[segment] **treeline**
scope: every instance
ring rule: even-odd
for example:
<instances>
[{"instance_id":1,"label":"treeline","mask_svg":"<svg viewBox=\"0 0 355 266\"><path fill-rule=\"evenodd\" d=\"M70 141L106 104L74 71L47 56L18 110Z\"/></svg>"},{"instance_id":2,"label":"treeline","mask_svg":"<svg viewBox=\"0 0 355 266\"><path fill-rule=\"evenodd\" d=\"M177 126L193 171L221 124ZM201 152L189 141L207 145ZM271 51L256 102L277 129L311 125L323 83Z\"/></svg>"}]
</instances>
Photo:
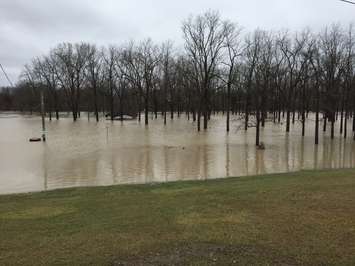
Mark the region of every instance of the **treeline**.
<instances>
[{"instance_id":1,"label":"treeline","mask_svg":"<svg viewBox=\"0 0 355 266\"><path fill-rule=\"evenodd\" d=\"M11 92L11 88L9 87L3 87L5 88L0 88L0 111L9 111L13 110L15 104L14 103L14 96Z\"/></svg>"},{"instance_id":2,"label":"treeline","mask_svg":"<svg viewBox=\"0 0 355 266\"><path fill-rule=\"evenodd\" d=\"M308 29L297 33L256 30L251 33L245 33L237 24L222 19L217 12L208 12L201 15L188 18L182 25L185 47L179 51L168 41L159 45L149 39L138 43L132 42L124 45L99 48L95 45L86 43L75 44L67 43L60 44L46 55L35 59L24 68L21 81L12 93L14 109L25 111L39 111L39 91L45 91L46 110L50 119L59 119L59 112L71 110L74 122L79 117L81 111L89 111L95 114L95 118L99 122L101 111L112 119L129 115L140 118L143 111L145 124L149 123L149 112L153 112L155 117L162 114L165 124L167 119L185 112L188 118L196 122L197 130L207 129L210 116L215 112L222 112L226 114L226 131L230 130L230 116L238 114L246 130L251 127L256 127L256 144L259 145L259 131L268 120L278 124L285 120L285 128L288 133L292 122L300 121L302 125L302 135L305 135L305 125L309 112L315 113L315 143L318 144L321 122L325 131L330 124L330 136L334 138L336 121L340 120L340 132L346 139L350 120L355 132L355 112L354 31L352 25L347 28L336 25L324 28L321 32L315 33Z\"/></svg>"}]
</instances>

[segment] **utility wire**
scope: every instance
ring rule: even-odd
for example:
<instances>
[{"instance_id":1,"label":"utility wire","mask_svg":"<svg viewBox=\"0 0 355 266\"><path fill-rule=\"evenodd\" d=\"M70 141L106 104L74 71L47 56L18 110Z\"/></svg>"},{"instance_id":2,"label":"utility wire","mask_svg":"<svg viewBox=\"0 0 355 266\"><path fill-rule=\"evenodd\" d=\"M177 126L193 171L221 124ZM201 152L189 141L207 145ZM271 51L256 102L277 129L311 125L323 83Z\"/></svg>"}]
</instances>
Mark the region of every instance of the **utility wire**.
<instances>
[{"instance_id":1,"label":"utility wire","mask_svg":"<svg viewBox=\"0 0 355 266\"><path fill-rule=\"evenodd\" d=\"M11 86L12 87L13 87L13 83L11 81L9 77L5 71L1 63L0 62L0 67L5 76L7 80Z\"/></svg>"},{"instance_id":2,"label":"utility wire","mask_svg":"<svg viewBox=\"0 0 355 266\"><path fill-rule=\"evenodd\" d=\"M355 2L350 1L346 0L340 0L340 1L351 4L355 5Z\"/></svg>"}]
</instances>

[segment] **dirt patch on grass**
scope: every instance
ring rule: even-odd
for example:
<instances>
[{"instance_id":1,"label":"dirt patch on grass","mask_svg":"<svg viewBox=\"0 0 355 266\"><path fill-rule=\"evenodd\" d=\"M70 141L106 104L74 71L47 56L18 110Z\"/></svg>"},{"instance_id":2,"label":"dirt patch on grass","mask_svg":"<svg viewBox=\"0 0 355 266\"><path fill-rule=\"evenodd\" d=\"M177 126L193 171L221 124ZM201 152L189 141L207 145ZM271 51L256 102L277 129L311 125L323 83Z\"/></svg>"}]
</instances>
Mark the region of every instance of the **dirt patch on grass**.
<instances>
[{"instance_id":1,"label":"dirt patch on grass","mask_svg":"<svg viewBox=\"0 0 355 266\"><path fill-rule=\"evenodd\" d=\"M238 224L242 224L247 222L248 215L246 212L242 211L237 213L221 214L216 213L213 217L211 214L207 215L200 213L195 212L182 215L177 218L177 224L185 225L189 225L204 224L227 223Z\"/></svg>"},{"instance_id":2,"label":"dirt patch on grass","mask_svg":"<svg viewBox=\"0 0 355 266\"><path fill-rule=\"evenodd\" d=\"M2 219L31 219L46 218L50 218L65 214L74 213L75 209L74 208L58 207L52 208L54 207L45 207L41 206L43 207L33 207L16 211L4 213L0 215L1 220Z\"/></svg>"},{"instance_id":3,"label":"dirt patch on grass","mask_svg":"<svg viewBox=\"0 0 355 266\"><path fill-rule=\"evenodd\" d=\"M126 266L130 265L141 266L161 266L170 265L168 266L179 265L291 265L302 265L302 263L291 257L283 256L278 252L262 246L248 245L244 245L232 246L202 243L200 244L186 244L159 252L150 252L144 256L134 257L134 256L124 259L118 259L113 262L112 265L117 266Z\"/></svg>"}]
</instances>

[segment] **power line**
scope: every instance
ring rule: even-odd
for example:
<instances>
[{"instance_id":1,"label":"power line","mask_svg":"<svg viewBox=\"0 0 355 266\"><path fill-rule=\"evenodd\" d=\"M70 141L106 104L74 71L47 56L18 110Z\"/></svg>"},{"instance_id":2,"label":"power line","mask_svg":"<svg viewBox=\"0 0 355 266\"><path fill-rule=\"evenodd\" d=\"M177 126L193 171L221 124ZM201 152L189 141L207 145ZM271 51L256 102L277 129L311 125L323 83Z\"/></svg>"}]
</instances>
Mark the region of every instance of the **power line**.
<instances>
[{"instance_id":1,"label":"power line","mask_svg":"<svg viewBox=\"0 0 355 266\"><path fill-rule=\"evenodd\" d=\"M340 0L340 1L351 4L355 5L355 2L350 1L346 0Z\"/></svg>"},{"instance_id":2,"label":"power line","mask_svg":"<svg viewBox=\"0 0 355 266\"><path fill-rule=\"evenodd\" d=\"M5 76L7 80L11 86L12 87L13 87L13 83L11 81L9 77L5 71L1 63L0 62L0 67Z\"/></svg>"}]
</instances>

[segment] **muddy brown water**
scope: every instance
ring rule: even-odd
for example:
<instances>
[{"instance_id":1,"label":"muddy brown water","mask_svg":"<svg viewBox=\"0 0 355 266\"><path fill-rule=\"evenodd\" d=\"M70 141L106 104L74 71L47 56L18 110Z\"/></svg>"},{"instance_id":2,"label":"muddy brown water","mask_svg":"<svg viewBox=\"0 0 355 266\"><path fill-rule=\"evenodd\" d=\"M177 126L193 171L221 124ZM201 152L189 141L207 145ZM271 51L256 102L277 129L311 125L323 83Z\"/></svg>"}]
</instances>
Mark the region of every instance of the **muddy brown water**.
<instances>
[{"instance_id":1,"label":"muddy brown water","mask_svg":"<svg viewBox=\"0 0 355 266\"><path fill-rule=\"evenodd\" d=\"M355 167L355 144L351 137L346 140L339 136L339 128L336 124L336 140L330 141L329 132L320 134L320 146L314 146L314 123L311 118L307 124L306 137L302 138L300 122L292 126L290 135L285 133L285 126L267 123L265 128L261 129L261 141L265 143L266 151L257 150L255 146L255 127L246 132L241 128L241 121L235 118L232 122L230 134L225 133L225 116L212 116L209 131L197 133L195 124L183 117L172 121L168 120L168 125L164 127L162 119L151 120L148 127L135 121L116 122L102 121L98 123L83 118L74 124L70 118L63 118L58 121L47 122L47 143L30 143L28 138L41 136L41 117L4 113L0 113L0 194L6 194L39 191L81 186L97 186L175 181L180 180L200 180L233 176L241 176L296 171L303 169L345 168Z\"/></svg>"}]
</instances>

